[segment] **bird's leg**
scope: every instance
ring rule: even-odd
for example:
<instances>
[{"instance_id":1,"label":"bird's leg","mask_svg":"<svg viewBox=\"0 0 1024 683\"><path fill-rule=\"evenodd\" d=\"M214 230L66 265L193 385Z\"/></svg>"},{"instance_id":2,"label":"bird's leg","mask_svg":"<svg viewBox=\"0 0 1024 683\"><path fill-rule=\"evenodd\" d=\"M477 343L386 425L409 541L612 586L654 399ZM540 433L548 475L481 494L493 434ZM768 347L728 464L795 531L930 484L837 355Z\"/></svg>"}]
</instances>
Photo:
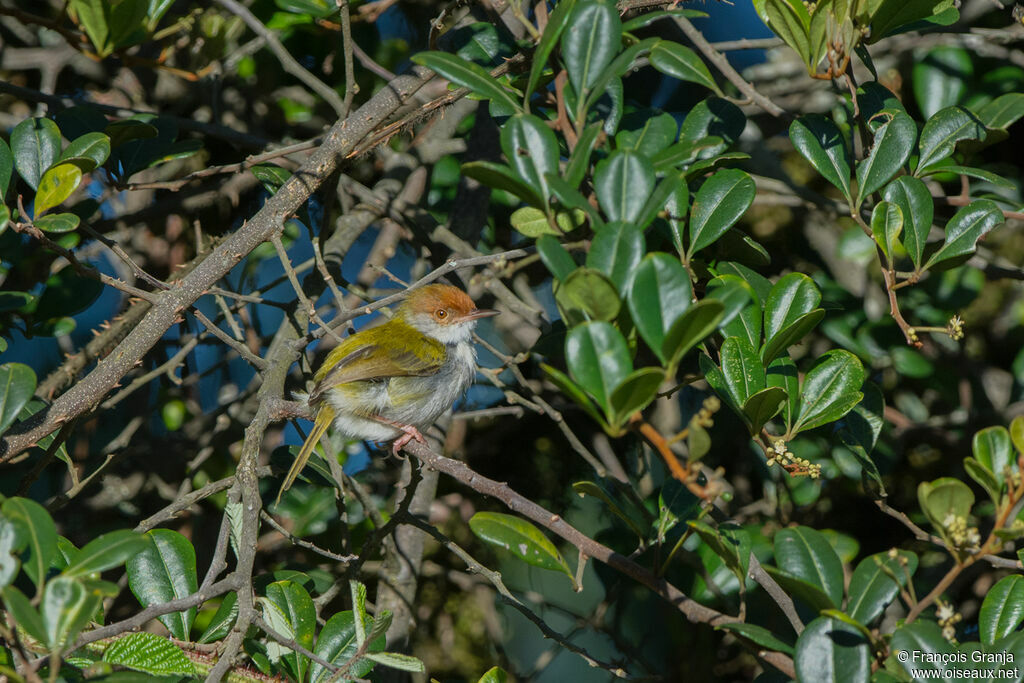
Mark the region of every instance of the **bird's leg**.
<instances>
[{"instance_id":1,"label":"bird's leg","mask_svg":"<svg viewBox=\"0 0 1024 683\"><path fill-rule=\"evenodd\" d=\"M374 419L380 422L385 423L400 430L404 433L394 440L392 447L392 454L399 458L399 451L407 444L414 439L420 443L425 444L426 440L420 432L415 426L396 422L376 415Z\"/></svg>"}]
</instances>

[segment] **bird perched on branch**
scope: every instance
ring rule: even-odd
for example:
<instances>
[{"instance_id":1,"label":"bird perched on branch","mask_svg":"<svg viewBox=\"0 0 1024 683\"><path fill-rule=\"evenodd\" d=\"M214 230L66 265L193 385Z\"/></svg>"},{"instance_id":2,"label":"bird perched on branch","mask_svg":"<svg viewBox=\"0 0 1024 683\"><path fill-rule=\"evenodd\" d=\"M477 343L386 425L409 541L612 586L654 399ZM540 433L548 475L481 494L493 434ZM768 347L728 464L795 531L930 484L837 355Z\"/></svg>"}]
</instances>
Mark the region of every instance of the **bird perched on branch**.
<instances>
[{"instance_id":1,"label":"bird perched on branch","mask_svg":"<svg viewBox=\"0 0 1024 683\"><path fill-rule=\"evenodd\" d=\"M331 425L346 436L375 441L395 440L391 449L396 453L411 440L424 441L421 431L439 418L472 383L476 368L475 353L471 338L477 320L498 314L495 310L479 309L465 292L451 285L433 284L412 291L399 307L395 316L386 323L349 336L331 351L315 375L315 386L306 401L315 411L314 425L285 479L277 499L289 488L305 465L316 444Z\"/></svg>"}]
</instances>

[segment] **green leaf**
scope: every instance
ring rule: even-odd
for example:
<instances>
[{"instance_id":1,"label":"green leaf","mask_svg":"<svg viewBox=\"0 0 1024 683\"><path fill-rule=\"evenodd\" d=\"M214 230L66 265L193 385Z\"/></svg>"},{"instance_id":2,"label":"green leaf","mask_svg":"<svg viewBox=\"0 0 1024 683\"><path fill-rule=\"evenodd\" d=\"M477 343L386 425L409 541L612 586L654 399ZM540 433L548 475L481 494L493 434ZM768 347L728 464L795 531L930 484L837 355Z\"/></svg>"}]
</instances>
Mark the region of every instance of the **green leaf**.
<instances>
[{"instance_id":1,"label":"green leaf","mask_svg":"<svg viewBox=\"0 0 1024 683\"><path fill-rule=\"evenodd\" d=\"M226 637L237 618L238 611L237 592L229 592L224 595L218 608L209 622L205 630L197 642L203 644L215 642Z\"/></svg>"},{"instance_id":2,"label":"green leaf","mask_svg":"<svg viewBox=\"0 0 1024 683\"><path fill-rule=\"evenodd\" d=\"M730 395L736 406L743 406L749 397L764 389L766 385L764 368L756 351L748 341L739 337L729 337L723 343L721 349L721 365L722 375Z\"/></svg>"},{"instance_id":3,"label":"green leaf","mask_svg":"<svg viewBox=\"0 0 1024 683\"><path fill-rule=\"evenodd\" d=\"M1016 457L1012 451L1010 432L1002 426L993 426L979 431L973 436L972 449L977 462L992 473L997 483L996 492L1000 491L1006 480L1006 471L1015 469ZM998 498L993 501L999 503Z\"/></svg>"},{"instance_id":4,"label":"green leaf","mask_svg":"<svg viewBox=\"0 0 1024 683\"><path fill-rule=\"evenodd\" d=\"M541 235L536 242L537 249L542 261L555 278L563 281L576 269L576 265L571 256L556 238L549 235Z\"/></svg>"},{"instance_id":5,"label":"green leaf","mask_svg":"<svg viewBox=\"0 0 1024 683\"><path fill-rule=\"evenodd\" d=\"M597 84L599 74L611 63L620 49L622 27L618 12L611 3L601 1L577 2L562 33L561 50L571 84L578 97L584 98L589 90Z\"/></svg>"},{"instance_id":6,"label":"green leaf","mask_svg":"<svg viewBox=\"0 0 1024 683\"><path fill-rule=\"evenodd\" d=\"M677 184L665 202L665 208L674 246L681 259L685 255L686 229L686 217L689 211L689 191L688 186L685 180Z\"/></svg>"},{"instance_id":7,"label":"green leaf","mask_svg":"<svg viewBox=\"0 0 1024 683\"><path fill-rule=\"evenodd\" d=\"M71 213L60 213L43 216L34 221L34 225L44 232L58 234L70 232L76 229L80 223L80 219L78 215Z\"/></svg>"},{"instance_id":8,"label":"green leaf","mask_svg":"<svg viewBox=\"0 0 1024 683\"><path fill-rule=\"evenodd\" d=\"M821 299L820 291L809 276L795 272L786 275L778 280L772 287L765 300L764 307L764 331L766 342L770 343L775 336L817 307Z\"/></svg>"},{"instance_id":9,"label":"green leaf","mask_svg":"<svg viewBox=\"0 0 1024 683\"><path fill-rule=\"evenodd\" d=\"M141 551L128 560L126 566L129 587L142 606L147 607L186 597L198 589L195 551L189 540L176 531L164 529L153 529L143 536L148 542ZM191 627L196 615L196 608L192 607L187 610L162 615L158 618L177 640L188 641Z\"/></svg>"},{"instance_id":10,"label":"green leaf","mask_svg":"<svg viewBox=\"0 0 1024 683\"><path fill-rule=\"evenodd\" d=\"M496 666L490 669L479 679L477 683L507 683L508 679L508 675L504 670Z\"/></svg>"},{"instance_id":11,"label":"green leaf","mask_svg":"<svg viewBox=\"0 0 1024 683\"><path fill-rule=\"evenodd\" d=\"M808 624L797 640L793 662L798 680L821 682L869 681L871 675L871 647L867 638L855 627L834 618L822 616Z\"/></svg>"},{"instance_id":12,"label":"green leaf","mask_svg":"<svg viewBox=\"0 0 1024 683\"><path fill-rule=\"evenodd\" d=\"M650 55L650 63L657 71L683 81L692 82L705 87L720 95L721 91L705 64L693 50L681 44L663 39L652 48Z\"/></svg>"},{"instance_id":13,"label":"green leaf","mask_svg":"<svg viewBox=\"0 0 1024 683\"><path fill-rule=\"evenodd\" d=\"M848 589L849 599L845 612L855 620L865 625L869 625L876 620L897 595L901 587L907 586L907 577L912 577L917 568L918 560L916 554L906 551L899 551L894 558L889 552L880 552L864 558L853 571Z\"/></svg>"},{"instance_id":14,"label":"green leaf","mask_svg":"<svg viewBox=\"0 0 1024 683\"><path fill-rule=\"evenodd\" d=\"M687 9L676 9L672 10L655 11L635 17L623 23L623 31L632 33L651 24L659 20L678 16L689 18L704 18L709 16L708 13L697 10Z\"/></svg>"},{"instance_id":15,"label":"green leaf","mask_svg":"<svg viewBox=\"0 0 1024 683\"><path fill-rule=\"evenodd\" d=\"M626 341L618 330L607 322L590 322L573 327L569 332L566 339L566 356L570 374L574 380L596 399L599 405L607 411L610 406L610 397L615 387L619 386L632 370L630 357Z\"/></svg>"},{"instance_id":16,"label":"green leaf","mask_svg":"<svg viewBox=\"0 0 1024 683\"><path fill-rule=\"evenodd\" d=\"M36 376L34 372L29 366L19 363L5 363L0 366L0 434L4 433L18 418L20 412L31 399L36 389Z\"/></svg>"},{"instance_id":17,"label":"green leaf","mask_svg":"<svg viewBox=\"0 0 1024 683\"><path fill-rule=\"evenodd\" d=\"M346 665L355 656L360 648L356 638L356 618L352 611L344 611L334 615L328 619L320 633L313 651L318 657L338 666ZM374 668L374 662L363 658L349 667L349 676L353 678L364 678ZM314 660L310 670L310 683L323 683L331 678L332 673ZM370 639L366 652L381 652L385 646L385 637L381 635ZM369 618L361 619L364 631L370 630L371 624Z\"/></svg>"},{"instance_id":18,"label":"green leaf","mask_svg":"<svg viewBox=\"0 0 1024 683\"><path fill-rule=\"evenodd\" d=\"M988 102L976 111L977 117L986 128L1005 130L1022 117L1024 117L1024 93L1014 92L1004 94Z\"/></svg>"},{"instance_id":19,"label":"green leaf","mask_svg":"<svg viewBox=\"0 0 1024 683\"><path fill-rule=\"evenodd\" d=\"M40 504L25 498L15 497L4 500L0 507L0 512L6 519L20 524L30 555L23 563L23 568L35 585L40 589L51 562L57 551L57 535L54 523L48 512Z\"/></svg>"},{"instance_id":20,"label":"green leaf","mask_svg":"<svg viewBox=\"0 0 1024 683\"><path fill-rule=\"evenodd\" d=\"M43 594L40 610L46 634L46 641L52 650L58 651L73 643L79 632L85 627L101 604L102 596L98 592L90 591L77 579L60 576L47 582Z\"/></svg>"},{"instance_id":21,"label":"green leaf","mask_svg":"<svg viewBox=\"0 0 1024 683\"><path fill-rule=\"evenodd\" d=\"M978 620L981 642L988 646L1016 631L1024 619L1024 576L1018 575L1007 576L999 580L987 593L982 604Z\"/></svg>"},{"instance_id":22,"label":"green leaf","mask_svg":"<svg viewBox=\"0 0 1024 683\"><path fill-rule=\"evenodd\" d=\"M840 559L823 533L809 527L800 526L780 530L775 534L774 547L776 563L781 570L791 575L804 580L821 589L835 606L841 604L844 591L844 576Z\"/></svg>"},{"instance_id":23,"label":"green leaf","mask_svg":"<svg viewBox=\"0 0 1024 683\"><path fill-rule=\"evenodd\" d=\"M763 426L771 419L780 413L787 404L788 396L786 390L780 387L768 387L749 396L742 404L741 411L747 422L752 436L759 434Z\"/></svg>"},{"instance_id":24,"label":"green leaf","mask_svg":"<svg viewBox=\"0 0 1024 683\"><path fill-rule=\"evenodd\" d=\"M634 66L635 61L645 52L650 50L660 39L651 37L640 41L624 49L604 70L599 73L584 102L584 111L590 111L602 96L608 96L612 101L612 113L607 116L603 128L608 135L614 134L622 108L623 95L621 77Z\"/></svg>"},{"instance_id":25,"label":"green leaf","mask_svg":"<svg viewBox=\"0 0 1024 683\"><path fill-rule=\"evenodd\" d=\"M907 661L902 664L906 672L917 671L915 675L934 680L944 680L952 677L943 673L947 671L954 670L963 671L962 664L956 663L956 652L953 646L943 637L941 629L935 622L927 620L919 620L909 625L902 626L895 631L892 637L891 648L892 652L905 652Z\"/></svg>"},{"instance_id":26,"label":"green leaf","mask_svg":"<svg viewBox=\"0 0 1024 683\"><path fill-rule=\"evenodd\" d=\"M192 663L184 652L167 638L152 633L138 632L125 634L117 639L104 651L102 660L113 665L121 666L155 676L192 676L196 674Z\"/></svg>"},{"instance_id":27,"label":"green leaf","mask_svg":"<svg viewBox=\"0 0 1024 683\"><path fill-rule=\"evenodd\" d=\"M580 134L577 143L569 157L565 170L564 178L565 182L575 189L580 185L589 169L590 157L602 131L602 122L594 122L585 128ZM564 4L560 2L556 7L556 11Z\"/></svg>"},{"instance_id":28,"label":"green leaf","mask_svg":"<svg viewBox=\"0 0 1024 683\"><path fill-rule=\"evenodd\" d=\"M712 527L702 521L691 520L686 523L698 534L703 542L709 546L711 550L723 560L728 568L736 575L739 581L744 582L748 570L751 550L751 540L749 532L738 525L733 523L725 523Z\"/></svg>"},{"instance_id":29,"label":"green leaf","mask_svg":"<svg viewBox=\"0 0 1024 683\"><path fill-rule=\"evenodd\" d=\"M574 220L578 216L581 223L589 218L592 227L596 232L606 224L597 210L578 190L556 174L547 174L546 178L550 191L558 202L564 207L571 210Z\"/></svg>"},{"instance_id":30,"label":"green leaf","mask_svg":"<svg viewBox=\"0 0 1024 683\"><path fill-rule=\"evenodd\" d=\"M967 176L985 181L995 186L1010 189L1016 189L1016 184L1012 181L1000 175L984 169L959 165L948 161L942 161L930 166L920 173L924 176L934 175L948 173Z\"/></svg>"},{"instance_id":31,"label":"green leaf","mask_svg":"<svg viewBox=\"0 0 1024 683\"><path fill-rule=\"evenodd\" d=\"M15 166L19 174L33 190L37 189L43 174L56 160L60 154L61 136L58 127L53 121L43 118L29 118L20 122L11 133L10 144L14 157Z\"/></svg>"},{"instance_id":32,"label":"green leaf","mask_svg":"<svg viewBox=\"0 0 1024 683\"><path fill-rule=\"evenodd\" d=\"M799 118L792 123L789 130L790 138L794 146L807 161L827 180L839 189L847 200L851 200L851 155L844 136L832 120L817 113Z\"/></svg>"},{"instance_id":33,"label":"green leaf","mask_svg":"<svg viewBox=\"0 0 1024 683\"><path fill-rule=\"evenodd\" d=\"M1009 431L1013 444L1019 453L1024 454L1024 416L1017 416L1011 421Z\"/></svg>"},{"instance_id":34,"label":"green leaf","mask_svg":"<svg viewBox=\"0 0 1024 683\"><path fill-rule=\"evenodd\" d=\"M810 16L806 8L800 0L766 0L764 4L770 27L785 43L795 50L804 62L810 67L814 66L811 62L810 29Z\"/></svg>"},{"instance_id":35,"label":"green leaf","mask_svg":"<svg viewBox=\"0 0 1024 683\"><path fill-rule=\"evenodd\" d=\"M913 92L919 108L925 119L929 119L939 111L945 108L959 103L966 92L968 83L973 75L973 64L970 54L964 48L949 46L941 46L929 50L925 55L914 60L912 71Z\"/></svg>"},{"instance_id":36,"label":"green leaf","mask_svg":"<svg viewBox=\"0 0 1024 683\"><path fill-rule=\"evenodd\" d=\"M544 235L556 235L568 233L580 227L585 223L586 217L585 213L577 209L570 211L560 211L555 214L555 222L561 232L557 232L551 228L546 214L542 211L533 207L528 206L517 209L510 217L510 225L517 231L525 236L534 238Z\"/></svg>"},{"instance_id":37,"label":"green leaf","mask_svg":"<svg viewBox=\"0 0 1024 683\"><path fill-rule=\"evenodd\" d=\"M718 171L703 184L696 194L692 208L689 228L690 242L686 257L691 258L693 254L717 241L731 226L735 224L751 205L756 194L756 190L754 182L747 173L734 169L723 169Z\"/></svg>"},{"instance_id":38,"label":"green leaf","mask_svg":"<svg viewBox=\"0 0 1024 683\"><path fill-rule=\"evenodd\" d=\"M603 486L592 481L579 481L572 484L573 491L582 498L586 496L591 496L603 502L613 514L622 520L640 538L645 538L646 534L643 529L645 522L639 514L636 519L625 511L626 503L620 504L613 495Z\"/></svg>"},{"instance_id":39,"label":"green leaf","mask_svg":"<svg viewBox=\"0 0 1024 683\"><path fill-rule=\"evenodd\" d=\"M929 118L921 132L919 146L919 158L916 175L920 175L922 170L952 155L958 142L965 140L983 140L987 134L984 124L964 107L953 106L942 109Z\"/></svg>"},{"instance_id":40,"label":"green leaf","mask_svg":"<svg viewBox=\"0 0 1024 683\"><path fill-rule=\"evenodd\" d=\"M526 563L540 568L562 572L573 580L573 575L566 562L557 549L541 531L529 521L507 514L492 512L477 512L468 522L473 533L485 542L508 551Z\"/></svg>"},{"instance_id":41,"label":"green leaf","mask_svg":"<svg viewBox=\"0 0 1024 683\"><path fill-rule=\"evenodd\" d=\"M933 198L922 180L904 174L887 185L883 193L884 200L900 208L903 220L903 236L902 241L916 269L921 267L923 254L928 235L931 229L934 215Z\"/></svg>"},{"instance_id":42,"label":"green leaf","mask_svg":"<svg viewBox=\"0 0 1024 683\"><path fill-rule=\"evenodd\" d=\"M883 494L885 489L877 467L869 455L874 448L883 425L884 398L878 386L870 381L863 385L863 398L854 408L838 422L837 437L852 451L859 462L864 472L874 483Z\"/></svg>"},{"instance_id":43,"label":"green leaf","mask_svg":"<svg viewBox=\"0 0 1024 683\"><path fill-rule=\"evenodd\" d=\"M1003 214L996 203L991 200L979 199L960 209L950 220L946 226L944 243L939 250L932 254L923 268L928 269L949 260L973 253L979 240L996 226L1006 222Z\"/></svg>"},{"instance_id":44,"label":"green leaf","mask_svg":"<svg viewBox=\"0 0 1024 683\"><path fill-rule=\"evenodd\" d=\"M161 134L157 126L146 121L155 121L155 117L150 119L144 120L137 118L133 118L110 122L102 131L110 138L111 147L116 148L130 141L151 139L156 138Z\"/></svg>"},{"instance_id":45,"label":"green leaf","mask_svg":"<svg viewBox=\"0 0 1024 683\"><path fill-rule=\"evenodd\" d=\"M738 622L732 622L719 625L714 628L721 630L726 630L747 640L765 649L776 651L792 656L794 652L793 647L779 639L771 630L757 624Z\"/></svg>"},{"instance_id":46,"label":"green leaf","mask_svg":"<svg viewBox=\"0 0 1024 683\"><path fill-rule=\"evenodd\" d=\"M906 163L917 140L917 129L913 120L905 113L897 112L892 114L890 119L876 130L869 156L857 165L856 174L858 185L858 192L855 204L858 206L871 194L888 182Z\"/></svg>"},{"instance_id":47,"label":"green leaf","mask_svg":"<svg viewBox=\"0 0 1024 683\"><path fill-rule=\"evenodd\" d=\"M66 200L80 184L82 179L82 171L76 164L64 162L53 166L44 173L40 181L34 204L35 215L40 216L46 211Z\"/></svg>"},{"instance_id":48,"label":"green leaf","mask_svg":"<svg viewBox=\"0 0 1024 683\"><path fill-rule=\"evenodd\" d=\"M801 316L772 336L764 345L761 350L762 361L768 363L787 351L789 347L799 342L816 327L824 317L825 311L821 309L816 309Z\"/></svg>"},{"instance_id":49,"label":"green leaf","mask_svg":"<svg viewBox=\"0 0 1024 683\"><path fill-rule=\"evenodd\" d=\"M673 324L690 308L692 301L692 286L688 275L678 260L662 252L647 254L632 271L632 278L628 285L626 298L633 321L640 335L663 363L669 360L663 343Z\"/></svg>"},{"instance_id":50,"label":"green leaf","mask_svg":"<svg viewBox=\"0 0 1024 683\"><path fill-rule=\"evenodd\" d=\"M656 186L636 221L636 227L642 230L647 228L670 203L675 208L681 193L688 191L685 175L671 172Z\"/></svg>"},{"instance_id":51,"label":"green leaf","mask_svg":"<svg viewBox=\"0 0 1024 683\"><path fill-rule=\"evenodd\" d=\"M428 51L419 53L411 57L411 61L426 67L455 84L468 89L477 95L488 99L508 110L515 112L521 111L521 107L512 94L487 72L483 67L455 55L443 52Z\"/></svg>"},{"instance_id":52,"label":"green leaf","mask_svg":"<svg viewBox=\"0 0 1024 683\"><path fill-rule=\"evenodd\" d=\"M463 164L461 168L462 174L492 188L504 190L511 193L533 207L541 209L545 208L545 202L533 188L525 183L506 165L485 161L475 161Z\"/></svg>"},{"instance_id":53,"label":"green leaf","mask_svg":"<svg viewBox=\"0 0 1024 683\"><path fill-rule=\"evenodd\" d=\"M665 113L656 114L651 110L643 110L637 114L643 114L640 127L634 129L622 130L616 134L615 139L616 148L633 151L645 157L653 159L655 155L673 145L678 134L678 125L673 115Z\"/></svg>"},{"instance_id":54,"label":"green leaf","mask_svg":"<svg viewBox=\"0 0 1024 683\"><path fill-rule=\"evenodd\" d=\"M93 168L102 166L109 157L111 148L109 136L99 132L91 132L80 136L69 143L59 157L60 161L75 159L90 159L93 163ZM93 169L83 169L84 173Z\"/></svg>"},{"instance_id":55,"label":"green leaf","mask_svg":"<svg viewBox=\"0 0 1024 683\"><path fill-rule=\"evenodd\" d=\"M586 266L604 273L612 282L618 291L627 291L630 276L637 267L644 253L644 241L643 232L634 225L624 222L616 221L608 224L599 230L594 238L586 260Z\"/></svg>"},{"instance_id":56,"label":"green leaf","mask_svg":"<svg viewBox=\"0 0 1024 683\"><path fill-rule=\"evenodd\" d=\"M642 368L632 372L614 388L609 399L610 405L611 422L613 427L624 425L633 414L642 410L654 400L662 383L665 379L665 371L659 368Z\"/></svg>"},{"instance_id":57,"label":"green leaf","mask_svg":"<svg viewBox=\"0 0 1024 683\"><path fill-rule=\"evenodd\" d=\"M0 516L0 588L8 585L13 582L19 571L20 567L19 555L27 541L25 531L20 523Z\"/></svg>"},{"instance_id":58,"label":"green leaf","mask_svg":"<svg viewBox=\"0 0 1024 683\"><path fill-rule=\"evenodd\" d=\"M864 382L866 373L859 359L853 354L844 350L834 350L825 354L805 376L803 384L799 411L794 424L793 433L810 429L835 421L844 416L860 402L863 395L860 390Z\"/></svg>"},{"instance_id":59,"label":"green leaf","mask_svg":"<svg viewBox=\"0 0 1024 683\"><path fill-rule=\"evenodd\" d=\"M601 413L586 393L569 377L555 368L542 362L540 367L550 380L565 394L582 408L608 432L608 425Z\"/></svg>"},{"instance_id":60,"label":"green leaf","mask_svg":"<svg viewBox=\"0 0 1024 683\"><path fill-rule=\"evenodd\" d=\"M538 83L547 65L548 59L568 23L576 4L576 0L564 0L557 3L548 18L548 22L534 52L531 68L525 92L525 98L528 102Z\"/></svg>"},{"instance_id":61,"label":"green leaf","mask_svg":"<svg viewBox=\"0 0 1024 683\"><path fill-rule=\"evenodd\" d=\"M655 185L655 176L649 160L633 152L617 150L596 165L594 176L594 187L599 202L609 220L635 223L640 216Z\"/></svg>"},{"instance_id":62,"label":"green leaf","mask_svg":"<svg viewBox=\"0 0 1024 683\"><path fill-rule=\"evenodd\" d=\"M964 468L967 474L984 489L994 503L998 504L1000 500L1002 488L1000 481L998 481L992 471L972 457L966 457L963 462Z\"/></svg>"},{"instance_id":63,"label":"green leaf","mask_svg":"<svg viewBox=\"0 0 1024 683\"><path fill-rule=\"evenodd\" d=\"M701 159L709 159L717 157L738 140L746 125L746 118L742 111L733 103L722 98L712 97L697 103L689 112L680 127L680 143L696 143L713 136L721 139L721 143L703 148L697 156Z\"/></svg>"},{"instance_id":64,"label":"green leaf","mask_svg":"<svg viewBox=\"0 0 1024 683\"><path fill-rule=\"evenodd\" d=\"M552 130L537 116L526 114L517 114L509 119L501 128L501 146L511 167L521 179L529 186L540 192L541 198L546 200L550 193L545 174L558 174L559 150L557 138Z\"/></svg>"},{"instance_id":65,"label":"green leaf","mask_svg":"<svg viewBox=\"0 0 1024 683\"><path fill-rule=\"evenodd\" d=\"M738 317L743 310L749 307L750 302L757 298L751 285L738 276L727 274L715 276L705 285L705 297L720 301L724 307L724 315L720 324L723 328ZM751 344L756 345L756 341Z\"/></svg>"},{"instance_id":66,"label":"green leaf","mask_svg":"<svg viewBox=\"0 0 1024 683\"><path fill-rule=\"evenodd\" d=\"M665 337L662 348L664 356L669 359L669 367L676 367L686 353L715 331L724 314L724 306L720 301L705 299L691 306L671 327Z\"/></svg>"},{"instance_id":67,"label":"green leaf","mask_svg":"<svg viewBox=\"0 0 1024 683\"><path fill-rule=\"evenodd\" d=\"M39 613L32 605L31 601L18 589L14 585L9 585L0 590L0 595L3 599L4 606L10 615L14 618L14 622L34 639L45 646L48 642L46 627Z\"/></svg>"},{"instance_id":68,"label":"green leaf","mask_svg":"<svg viewBox=\"0 0 1024 683\"><path fill-rule=\"evenodd\" d=\"M829 596L817 585L809 581L768 565L764 565L764 569L783 589L786 593L806 604L816 612L828 609L835 609L836 606Z\"/></svg>"},{"instance_id":69,"label":"green leaf","mask_svg":"<svg viewBox=\"0 0 1024 683\"><path fill-rule=\"evenodd\" d=\"M782 410L782 415L786 425L786 434L791 433L791 426L799 408L799 376L795 364L788 355L774 359L768 366L766 372L766 382L768 387L776 387L785 391L787 398Z\"/></svg>"},{"instance_id":70,"label":"green leaf","mask_svg":"<svg viewBox=\"0 0 1024 683\"><path fill-rule=\"evenodd\" d=\"M610 279L599 271L589 268L577 268L563 281L554 283L553 291L557 305L567 325L572 326L588 320L612 321L618 316L621 306L617 291Z\"/></svg>"},{"instance_id":71,"label":"green leaf","mask_svg":"<svg viewBox=\"0 0 1024 683\"><path fill-rule=\"evenodd\" d=\"M892 263L898 239L903 229L904 220L901 208L896 204L881 200L873 209L870 226L875 243L880 247L888 263Z\"/></svg>"},{"instance_id":72,"label":"green leaf","mask_svg":"<svg viewBox=\"0 0 1024 683\"><path fill-rule=\"evenodd\" d=\"M252 166L249 170L253 175L263 186L269 194L275 194L288 180L292 174L288 169L272 164L260 164Z\"/></svg>"},{"instance_id":73,"label":"green leaf","mask_svg":"<svg viewBox=\"0 0 1024 683\"><path fill-rule=\"evenodd\" d=\"M266 599L260 601L267 624L280 634L295 641L309 650L313 649L316 621L316 609L306 589L296 582L285 580L271 583L266 587ZM310 661L306 656L298 653L274 641L268 641L266 650L272 661L284 660L285 665L296 680L304 680Z\"/></svg>"},{"instance_id":74,"label":"green leaf","mask_svg":"<svg viewBox=\"0 0 1024 683\"><path fill-rule=\"evenodd\" d=\"M149 546L149 542L142 534L129 530L117 530L100 536L91 541L78 552L73 561L64 571L63 575L69 577L81 577L96 572L101 572L120 565Z\"/></svg>"},{"instance_id":75,"label":"green leaf","mask_svg":"<svg viewBox=\"0 0 1024 683\"><path fill-rule=\"evenodd\" d=\"M421 672L425 671L425 666L422 661L412 656L396 653L385 652L367 654L366 658L376 663L403 671L416 672Z\"/></svg>"},{"instance_id":76,"label":"green leaf","mask_svg":"<svg viewBox=\"0 0 1024 683\"><path fill-rule=\"evenodd\" d=\"M14 168L14 157L9 146L4 140L0 139L0 204L2 204L3 198L7 191ZM0 228L1 233L3 228Z\"/></svg>"},{"instance_id":77,"label":"green leaf","mask_svg":"<svg viewBox=\"0 0 1024 683\"><path fill-rule=\"evenodd\" d=\"M967 520L974 502L974 494L968 486L959 480L949 477L945 477L929 482L921 482L918 487L918 499L922 510L936 529L944 533L950 518Z\"/></svg>"}]
</instances>

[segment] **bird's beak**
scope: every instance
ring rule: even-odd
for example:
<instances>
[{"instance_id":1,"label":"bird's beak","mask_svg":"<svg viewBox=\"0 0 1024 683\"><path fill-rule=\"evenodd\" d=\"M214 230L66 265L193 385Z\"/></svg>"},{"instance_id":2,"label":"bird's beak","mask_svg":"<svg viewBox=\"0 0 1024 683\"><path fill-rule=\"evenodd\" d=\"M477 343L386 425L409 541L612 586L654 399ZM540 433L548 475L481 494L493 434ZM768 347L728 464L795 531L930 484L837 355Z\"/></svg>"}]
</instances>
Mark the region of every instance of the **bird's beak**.
<instances>
[{"instance_id":1,"label":"bird's beak","mask_svg":"<svg viewBox=\"0 0 1024 683\"><path fill-rule=\"evenodd\" d=\"M500 311L489 309L474 309L461 318L460 322L464 322L476 320L481 318L490 317L498 315Z\"/></svg>"}]
</instances>

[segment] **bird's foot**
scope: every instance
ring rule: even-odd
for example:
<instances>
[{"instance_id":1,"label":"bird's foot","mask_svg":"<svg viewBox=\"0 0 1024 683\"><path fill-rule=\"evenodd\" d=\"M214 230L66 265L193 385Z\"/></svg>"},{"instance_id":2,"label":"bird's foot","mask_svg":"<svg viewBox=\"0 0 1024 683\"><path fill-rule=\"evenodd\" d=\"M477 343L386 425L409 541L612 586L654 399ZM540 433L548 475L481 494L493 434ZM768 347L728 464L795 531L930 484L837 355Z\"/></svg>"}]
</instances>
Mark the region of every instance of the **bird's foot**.
<instances>
[{"instance_id":1,"label":"bird's foot","mask_svg":"<svg viewBox=\"0 0 1024 683\"><path fill-rule=\"evenodd\" d=\"M426 440L416 427L410 425L406 425L394 423L394 426L402 431L403 435L395 439L392 446L392 453L398 458L400 450L407 444L414 439L420 443L425 444Z\"/></svg>"}]
</instances>

